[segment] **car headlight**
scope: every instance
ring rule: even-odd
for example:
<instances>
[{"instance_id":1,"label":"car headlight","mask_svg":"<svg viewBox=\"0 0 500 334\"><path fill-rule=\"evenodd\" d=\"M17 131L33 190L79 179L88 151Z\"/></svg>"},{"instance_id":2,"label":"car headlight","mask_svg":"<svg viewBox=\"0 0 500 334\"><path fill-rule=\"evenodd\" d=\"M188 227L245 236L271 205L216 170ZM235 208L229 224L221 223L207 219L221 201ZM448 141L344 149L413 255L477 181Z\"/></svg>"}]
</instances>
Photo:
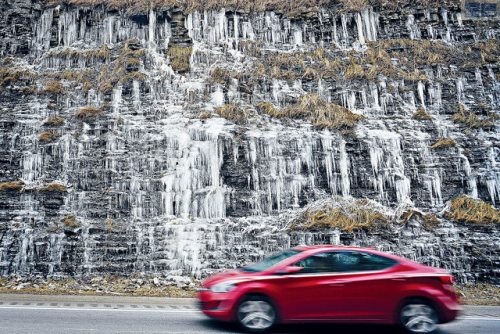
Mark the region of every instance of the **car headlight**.
<instances>
[{"instance_id":1,"label":"car headlight","mask_svg":"<svg viewBox=\"0 0 500 334\"><path fill-rule=\"evenodd\" d=\"M214 285L211 287L210 288L211 291L217 293L225 293L229 292L235 288L236 286L236 282L232 281L225 281L227 282L222 282Z\"/></svg>"}]
</instances>

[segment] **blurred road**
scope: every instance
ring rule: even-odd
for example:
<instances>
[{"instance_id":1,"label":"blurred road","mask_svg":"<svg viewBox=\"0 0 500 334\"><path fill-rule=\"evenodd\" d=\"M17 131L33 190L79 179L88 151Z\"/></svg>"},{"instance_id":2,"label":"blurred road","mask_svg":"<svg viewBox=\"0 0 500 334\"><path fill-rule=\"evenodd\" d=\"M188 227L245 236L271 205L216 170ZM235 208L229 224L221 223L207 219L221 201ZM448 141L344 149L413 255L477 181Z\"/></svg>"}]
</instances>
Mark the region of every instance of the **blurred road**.
<instances>
[{"instance_id":1,"label":"blurred road","mask_svg":"<svg viewBox=\"0 0 500 334\"><path fill-rule=\"evenodd\" d=\"M213 321L200 314L194 307L193 300L186 299L115 297L50 296L14 295L0 295L0 333L18 334L33 333L39 334L76 333L167 333L171 334L182 333L240 333L235 326ZM468 307L464 316L456 322L441 326L440 334L485 334L500 333L500 307ZM278 327L274 333L304 334L309 333L349 333L380 334L397 333L393 328L382 326L337 326L296 325Z\"/></svg>"}]
</instances>

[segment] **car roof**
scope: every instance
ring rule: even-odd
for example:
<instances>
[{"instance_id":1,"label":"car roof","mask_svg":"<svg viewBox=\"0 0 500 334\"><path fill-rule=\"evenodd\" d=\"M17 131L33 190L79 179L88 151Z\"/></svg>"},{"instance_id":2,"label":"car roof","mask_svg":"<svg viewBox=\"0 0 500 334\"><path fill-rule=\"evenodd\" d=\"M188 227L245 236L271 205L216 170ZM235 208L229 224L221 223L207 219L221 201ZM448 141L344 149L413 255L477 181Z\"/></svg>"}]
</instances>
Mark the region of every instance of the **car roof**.
<instances>
[{"instance_id":1,"label":"car roof","mask_svg":"<svg viewBox=\"0 0 500 334\"><path fill-rule=\"evenodd\" d=\"M414 263L415 265L419 265L418 263L411 261L407 259L387 252L379 251L372 247L343 246L341 245L301 245L293 248L293 249L312 254L317 253L322 251L343 250L356 250L373 254L393 259L400 263L404 263L409 264Z\"/></svg>"},{"instance_id":2,"label":"car roof","mask_svg":"<svg viewBox=\"0 0 500 334\"><path fill-rule=\"evenodd\" d=\"M336 249L341 250L347 249L366 250L374 250L374 248L367 247L365 248L354 246L331 245L330 245L300 245L293 248L295 249L303 251L310 250L319 250L317 249L334 250Z\"/></svg>"}]
</instances>

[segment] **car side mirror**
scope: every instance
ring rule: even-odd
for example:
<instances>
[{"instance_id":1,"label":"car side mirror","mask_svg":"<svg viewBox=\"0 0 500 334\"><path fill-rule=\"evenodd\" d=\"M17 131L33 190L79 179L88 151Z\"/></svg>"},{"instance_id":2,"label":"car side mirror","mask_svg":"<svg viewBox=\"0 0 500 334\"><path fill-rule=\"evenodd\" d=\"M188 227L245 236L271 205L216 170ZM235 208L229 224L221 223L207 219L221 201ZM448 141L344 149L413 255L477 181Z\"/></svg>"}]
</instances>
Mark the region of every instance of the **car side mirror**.
<instances>
[{"instance_id":1,"label":"car side mirror","mask_svg":"<svg viewBox=\"0 0 500 334\"><path fill-rule=\"evenodd\" d=\"M299 266L288 266L279 270L277 273L278 274L284 275L289 274L294 274L299 272L303 270L303 268Z\"/></svg>"}]
</instances>

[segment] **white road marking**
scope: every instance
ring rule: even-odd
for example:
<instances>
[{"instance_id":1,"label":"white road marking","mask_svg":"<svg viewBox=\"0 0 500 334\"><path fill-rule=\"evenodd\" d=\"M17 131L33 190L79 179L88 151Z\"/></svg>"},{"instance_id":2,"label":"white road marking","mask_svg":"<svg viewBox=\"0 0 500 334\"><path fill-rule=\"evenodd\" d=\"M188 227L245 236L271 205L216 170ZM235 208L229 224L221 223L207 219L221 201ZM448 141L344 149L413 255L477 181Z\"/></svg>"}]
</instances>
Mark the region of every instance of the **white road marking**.
<instances>
[{"instance_id":1,"label":"white road marking","mask_svg":"<svg viewBox=\"0 0 500 334\"><path fill-rule=\"evenodd\" d=\"M462 316L464 317L459 317L458 320L479 320L496 321L500 321L500 318L490 317L486 317L468 316Z\"/></svg>"},{"instance_id":2,"label":"white road marking","mask_svg":"<svg viewBox=\"0 0 500 334\"><path fill-rule=\"evenodd\" d=\"M122 312L142 312L165 313L176 313L197 314L201 312L194 310L168 310L146 309L131 309L109 308L81 308L73 307L75 308L57 307L41 307L19 306L0 306L0 309L36 310L54 310L77 311L99 311Z\"/></svg>"}]
</instances>

